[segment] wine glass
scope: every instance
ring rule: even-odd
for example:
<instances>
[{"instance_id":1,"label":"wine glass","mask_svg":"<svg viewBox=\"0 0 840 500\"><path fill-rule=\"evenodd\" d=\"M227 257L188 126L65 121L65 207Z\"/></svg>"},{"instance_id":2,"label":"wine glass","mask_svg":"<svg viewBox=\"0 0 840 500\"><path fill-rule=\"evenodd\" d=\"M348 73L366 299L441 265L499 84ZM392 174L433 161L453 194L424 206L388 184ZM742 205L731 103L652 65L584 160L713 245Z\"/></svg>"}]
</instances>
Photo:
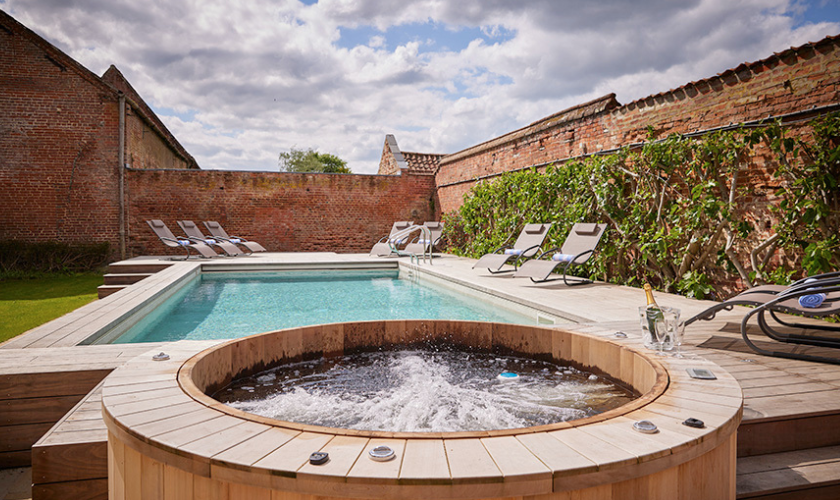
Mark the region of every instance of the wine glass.
<instances>
[{"instance_id":1,"label":"wine glass","mask_svg":"<svg viewBox=\"0 0 840 500\"><path fill-rule=\"evenodd\" d=\"M686 358L686 356L681 353L681 346L684 339L685 323L680 321L674 328L673 337L674 344L676 348L676 351L673 355L673 357L678 358Z\"/></svg>"},{"instance_id":2,"label":"wine glass","mask_svg":"<svg viewBox=\"0 0 840 500\"><path fill-rule=\"evenodd\" d=\"M670 329L667 321L660 316L655 322L654 325L657 353L660 356L666 356L665 352L664 352Z\"/></svg>"}]
</instances>

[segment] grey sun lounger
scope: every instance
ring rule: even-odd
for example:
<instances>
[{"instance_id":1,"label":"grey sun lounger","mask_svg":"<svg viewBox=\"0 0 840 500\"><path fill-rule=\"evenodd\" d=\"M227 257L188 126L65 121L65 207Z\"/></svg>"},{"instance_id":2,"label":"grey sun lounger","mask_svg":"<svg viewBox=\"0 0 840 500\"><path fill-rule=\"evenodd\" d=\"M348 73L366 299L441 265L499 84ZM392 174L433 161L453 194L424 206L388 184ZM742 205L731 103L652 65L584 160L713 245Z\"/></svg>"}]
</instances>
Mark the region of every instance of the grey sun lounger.
<instances>
[{"instance_id":1,"label":"grey sun lounger","mask_svg":"<svg viewBox=\"0 0 840 500\"><path fill-rule=\"evenodd\" d=\"M748 323L752 317L756 317L759 327L763 334L773 340L783 343L840 349L840 324L832 323L801 323L781 318L780 313L797 315L813 318L819 318L840 314L840 273L836 272L816 276L797 282L780 290L778 285L768 285L747 290L734 297L719 303L686 320L685 325L687 326L699 320L712 320L720 310L732 310L735 305L752 306L741 320L741 335L748 347L759 354L792 359L840 364L840 357L836 358L797 352L784 352L768 350L757 346L747 335ZM830 332L836 335L826 336L796 333L797 330L810 330ZM794 333L780 331L778 325L794 330ZM771 324L768 319L772 320L779 325Z\"/></svg>"},{"instance_id":2,"label":"grey sun lounger","mask_svg":"<svg viewBox=\"0 0 840 500\"><path fill-rule=\"evenodd\" d=\"M415 254L423 254L427 252L431 253L440 241L444 227L444 222L426 222L422 225L429 229L430 237L427 241L424 234L422 234L407 244L402 253Z\"/></svg>"},{"instance_id":3,"label":"grey sun lounger","mask_svg":"<svg viewBox=\"0 0 840 500\"><path fill-rule=\"evenodd\" d=\"M254 241L248 240L239 236L230 236L218 222L214 221L206 221L203 223L214 239L223 241L244 247L250 253L267 251L262 245Z\"/></svg>"},{"instance_id":4,"label":"grey sun lounger","mask_svg":"<svg viewBox=\"0 0 840 500\"><path fill-rule=\"evenodd\" d=\"M569 234L560 248L553 248L545 251L534 259L524 262L518 269L512 277L517 278L527 277L536 283L561 280L568 286L572 286L591 283L591 280L575 277L569 277L568 272L571 266L584 264L593 254L608 224L588 223L578 223L573 225ZM562 266L562 276L554 278L549 277L558 266Z\"/></svg>"},{"instance_id":5,"label":"grey sun lounger","mask_svg":"<svg viewBox=\"0 0 840 500\"><path fill-rule=\"evenodd\" d=\"M512 272L518 268L518 263L525 260L533 257L538 254L553 223L533 223L531 224L526 224L514 244L508 248L504 246L499 248L492 253L484 255L473 265L473 269L478 268L487 268L489 272L496 274L508 272ZM502 266L512 261L514 268L513 270L500 270Z\"/></svg>"},{"instance_id":6,"label":"grey sun lounger","mask_svg":"<svg viewBox=\"0 0 840 500\"><path fill-rule=\"evenodd\" d=\"M216 249L217 248L221 250L229 256L235 256L243 254L243 253L237 246L232 243L207 237L203 234L199 227L192 221L185 220L181 220L176 222L185 233L189 240L195 243L204 243Z\"/></svg>"},{"instance_id":7,"label":"grey sun lounger","mask_svg":"<svg viewBox=\"0 0 840 500\"><path fill-rule=\"evenodd\" d=\"M175 247L184 249L186 255L183 260L190 258L190 251L193 250L202 257L209 258L219 256L211 247L203 243L193 242L189 240L181 238L177 238L161 220L151 220L147 222L151 229L166 246L175 248Z\"/></svg>"},{"instance_id":8,"label":"grey sun lounger","mask_svg":"<svg viewBox=\"0 0 840 500\"><path fill-rule=\"evenodd\" d=\"M408 237L396 238L394 235L409 228L414 225L414 221L398 221L393 223L392 227L388 236L381 238L372 248L369 255L372 256L389 256L395 254L395 250L407 243Z\"/></svg>"}]
</instances>

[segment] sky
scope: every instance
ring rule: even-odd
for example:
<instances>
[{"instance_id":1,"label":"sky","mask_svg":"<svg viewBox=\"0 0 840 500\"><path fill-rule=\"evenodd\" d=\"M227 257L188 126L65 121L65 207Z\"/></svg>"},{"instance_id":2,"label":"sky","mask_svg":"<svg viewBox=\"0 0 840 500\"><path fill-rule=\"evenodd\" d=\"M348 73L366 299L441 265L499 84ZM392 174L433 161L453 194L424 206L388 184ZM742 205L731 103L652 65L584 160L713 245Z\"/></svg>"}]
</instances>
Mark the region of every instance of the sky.
<instances>
[{"instance_id":1,"label":"sky","mask_svg":"<svg viewBox=\"0 0 840 500\"><path fill-rule=\"evenodd\" d=\"M280 152L309 148L341 157L355 173L376 173L386 134L394 134L402 151L448 154L499 136L567 108L613 92L621 104L662 92L798 45L840 33L840 0L259 0L237 1L177 0L0 0L0 8L99 75L114 64L204 169L277 171Z\"/></svg>"}]
</instances>

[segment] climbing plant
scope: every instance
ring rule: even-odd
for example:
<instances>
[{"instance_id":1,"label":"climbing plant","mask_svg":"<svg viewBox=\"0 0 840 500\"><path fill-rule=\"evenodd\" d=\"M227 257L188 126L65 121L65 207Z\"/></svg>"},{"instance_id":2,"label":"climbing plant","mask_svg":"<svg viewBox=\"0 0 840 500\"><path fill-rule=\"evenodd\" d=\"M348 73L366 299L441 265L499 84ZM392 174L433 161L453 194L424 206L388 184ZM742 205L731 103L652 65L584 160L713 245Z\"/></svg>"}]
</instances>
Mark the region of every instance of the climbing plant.
<instances>
[{"instance_id":1,"label":"climbing plant","mask_svg":"<svg viewBox=\"0 0 840 500\"><path fill-rule=\"evenodd\" d=\"M780 267L767 269L777 244L799 259L806 274L838 268L840 217L837 183L840 176L840 116L833 115L811 123L812 134L794 139L786 136L784 127L777 123L758 128L721 131L693 138L674 135L659 139L653 136L639 149L626 148L609 155L597 155L541 169L512 172L474 186L458 212L447 215L447 237L452 251L474 258L510 242L526 222L555 221L548 246L560 246L573 223L581 221L609 222L610 229L602 240L596 257L582 271L589 276L616 283L637 285L646 280L661 288L700 298L721 293L723 286L738 279L744 282L787 280L798 274ZM764 144L771 153L765 167L778 182L777 201L772 207L776 235L761 240L748 181L758 146ZM755 249L766 250L764 259L757 259Z\"/></svg>"}]
</instances>

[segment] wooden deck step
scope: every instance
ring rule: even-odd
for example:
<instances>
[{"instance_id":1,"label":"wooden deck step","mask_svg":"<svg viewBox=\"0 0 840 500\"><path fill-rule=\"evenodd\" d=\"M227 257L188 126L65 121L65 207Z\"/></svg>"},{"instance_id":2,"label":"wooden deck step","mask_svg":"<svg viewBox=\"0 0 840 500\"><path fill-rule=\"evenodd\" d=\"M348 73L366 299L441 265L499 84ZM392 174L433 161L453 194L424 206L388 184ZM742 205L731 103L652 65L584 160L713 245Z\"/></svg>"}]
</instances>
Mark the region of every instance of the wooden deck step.
<instances>
[{"instance_id":1,"label":"wooden deck step","mask_svg":"<svg viewBox=\"0 0 840 500\"><path fill-rule=\"evenodd\" d=\"M156 273L169 267L173 264L167 263L163 263L155 261L149 262L130 260L116 263L110 264L108 268L108 273Z\"/></svg>"},{"instance_id":2,"label":"wooden deck step","mask_svg":"<svg viewBox=\"0 0 840 500\"><path fill-rule=\"evenodd\" d=\"M103 276L105 286L106 285L129 285L140 281L152 275L154 273L108 273Z\"/></svg>"},{"instance_id":3,"label":"wooden deck step","mask_svg":"<svg viewBox=\"0 0 840 500\"><path fill-rule=\"evenodd\" d=\"M0 468L26 467L31 465L31 447L45 433L105 378L115 368L142 353L155 348L153 343L132 345L81 346L54 348L0 349Z\"/></svg>"},{"instance_id":4,"label":"wooden deck step","mask_svg":"<svg viewBox=\"0 0 840 500\"><path fill-rule=\"evenodd\" d=\"M101 299L119 291L124 289L128 285L101 285L97 287L98 294L98 298Z\"/></svg>"},{"instance_id":5,"label":"wooden deck step","mask_svg":"<svg viewBox=\"0 0 840 500\"><path fill-rule=\"evenodd\" d=\"M32 446L32 500L43 500L55 498L107 498L107 430L101 415L101 384L95 388Z\"/></svg>"},{"instance_id":6,"label":"wooden deck step","mask_svg":"<svg viewBox=\"0 0 840 500\"><path fill-rule=\"evenodd\" d=\"M738 459L737 472L737 499L790 500L804 498L811 500L834 499L840 498L840 446L826 447L756 456Z\"/></svg>"}]
</instances>

